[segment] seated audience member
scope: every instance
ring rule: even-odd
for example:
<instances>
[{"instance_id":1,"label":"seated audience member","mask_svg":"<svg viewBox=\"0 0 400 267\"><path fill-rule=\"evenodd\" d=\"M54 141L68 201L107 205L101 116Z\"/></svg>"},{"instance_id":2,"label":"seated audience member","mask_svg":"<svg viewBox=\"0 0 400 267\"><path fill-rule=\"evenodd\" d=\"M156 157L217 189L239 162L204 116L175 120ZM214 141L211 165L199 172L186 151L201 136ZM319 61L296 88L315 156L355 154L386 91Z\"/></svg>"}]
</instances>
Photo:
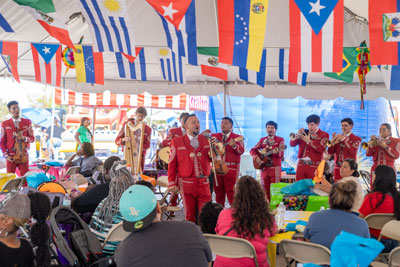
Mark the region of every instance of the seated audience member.
<instances>
[{"instance_id":1,"label":"seated audience member","mask_svg":"<svg viewBox=\"0 0 400 267\"><path fill-rule=\"evenodd\" d=\"M29 233L32 244L35 248L35 254L36 266L46 267L50 266L51 258L51 254L49 245L50 235L50 229L46 221L50 213L51 206L49 198L44 194L40 192L36 192L34 193L28 193L31 205L31 213L32 217L35 221L31 227Z\"/></svg>"},{"instance_id":2,"label":"seated audience member","mask_svg":"<svg viewBox=\"0 0 400 267\"><path fill-rule=\"evenodd\" d=\"M85 177L91 177L95 171L96 167L103 164L102 161L95 156L94 148L92 144L90 143L83 143L83 144L80 148L74 155L69 158L65 165L65 166L69 167L73 166L77 166L81 167L80 170L80 174L81 174ZM75 160L73 159L77 156L81 157Z\"/></svg>"},{"instance_id":3,"label":"seated audience member","mask_svg":"<svg viewBox=\"0 0 400 267\"><path fill-rule=\"evenodd\" d=\"M198 227L191 222L183 221L161 221L161 208L153 192L143 185L134 185L127 189L122 196L120 202L120 210L124 219L123 227L125 231L132 232L126 239L119 244L114 257L118 267L150 266L199 267L206 267L211 262L212 256L211 250L206 240Z\"/></svg>"},{"instance_id":4,"label":"seated audience member","mask_svg":"<svg viewBox=\"0 0 400 267\"><path fill-rule=\"evenodd\" d=\"M341 167L340 168L340 174L343 178L337 182L345 182L351 180L355 182L357 186L357 191L353 206L351 210L356 213L358 214L358 211L361 206L364 196L359 178L360 175L358 171L358 166L357 162L353 159L345 159ZM317 184L313 187L322 190L329 193L331 189L332 185L327 181L323 178L321 184Z\"/></svg>"},{"instance_id":5,"label":"seated audience member","mask_svg":"<svg viewBox=\"0 0 400 267\"><path fill-rule=\"evenodd\" d=\"M215 229L220 212L223 210L223 206L221 204L217 203L207 202L203 207L200 213L199 220L199 226L200 226L203 233L212 234L216 234Z\"/></svg>"},{"instance_id":6,"label":"seated audience member","mask_svg":"<svg viewBox=\"0 0 400 267\"><path fill-rule=\"evenodd\" d=\"M15 192L10 193L0 193L0 258L1 266L8 266L29 267L34 266L34 256L33 249L30 242L23 238L18 238L18 231L19 227L24 225L27 222L31 215L30 202L29 198L25 195Z\"/></svg>"},{"instance_id":7,"label":"seated audience member","mask_svg":"<svg viewBox=\"0 0 400 267\"><path fill-rule=\"evenodd\" d=\"M124 161L114 162L110 172L111 181L109 187L109 193L107 197L100 202L93 215L89 226L91 230L97 237L99 241L103 243L110 229L115 225L122 221L122 216L119 210L119 201L124 191L134 184L134 179L129 170L123 165ZM109 242L104 246L103 253L108 256L113 255L118 244L118 242Z\"/></svg>"},{"instance_id":8,"label":"seated audience member","mask_svg":"<svg viewBox=\"0 0 400 267\"><path fill-rule=\"evenodd\" d=\"M120 158L116 156L111 156L105 160L102 175L104 182L99 184L93 185L88 186L85 192L75 197L80 191L71 192L72 202L72 208L79 213L84 213L89 212L93 213L101 201L108 196L109 192L110 178L110 170L114 162L120 161Z\"/></svg>"},{"instance_id":9,"label":"seated audience member","mask_svg":"<svg viewBox=\"0 0 400 267\"><path fill-rule=\"evenodd\" d=\"M228 209L222 210L219 216L215 230L217 234L227 236L243 238L251 242L256 250L259 266L269 266L267 262L267 249L268 239L276 233L276 225L274 221L273 216L269 211L269 206L264 189L261 186L253 177L247 176L242 176L237 182L235 189L235 193L232 208ZM214 263L214 267L227 266L254 266L254 260L249 258L226 258L217 255L216 259Z\"/></svg>"},{"instance_id":10,"label":"seated audience member","mask_svg":"<svg viewBox=\"0 0 400 267\"><path fill-rule=\"evenodd\" d=\"M395 171L391 167L384 165L378 165L372 178L373 178L372 192L367 195L366 196L359 211L362 218L374 213L394 213L397 220L400 220L400 194L396 186L396 175ZM388 252L395 247L398 246L398 242L390 239L382 238L381 241L385 246L384 252ZM370 229L370 232L373 237L378 238L380 234L380 230L374 229Z\"/></svg>"},{"instance_id":11,"label":"seated audience member","mask_svg":"<svg viewBox=\"0 0 400 267\"><path fill-rule=\"evenodd\" d=\"M370 237L367 222L351 212L351 210L357 197L357 183L351 180L346 182L333 183L329 196L329 201L330 209L316 212L311 215L304 232L304 236L308 241L322 245L330 249L332 243L336 237L342 230L359 236L368 238Z\"/></svg>"}]
</instances>

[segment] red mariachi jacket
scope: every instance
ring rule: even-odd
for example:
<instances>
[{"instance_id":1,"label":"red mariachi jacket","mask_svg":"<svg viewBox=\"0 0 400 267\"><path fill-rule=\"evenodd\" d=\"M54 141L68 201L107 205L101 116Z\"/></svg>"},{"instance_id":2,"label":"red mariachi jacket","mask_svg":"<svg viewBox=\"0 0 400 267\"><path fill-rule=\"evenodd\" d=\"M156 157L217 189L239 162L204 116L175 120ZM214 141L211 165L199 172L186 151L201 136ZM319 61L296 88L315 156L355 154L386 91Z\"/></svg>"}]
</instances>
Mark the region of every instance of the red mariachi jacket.
<instances>
[{"instance_id":1,"label":"red mariachi jacket","mask_svg":"<svg viewBox=\"0 0 400 267\"><path fill-rule=\"evenodd\" d=\"M377 146L369 147L366 152L366 156L369 156L367 157L373 156L373 161L372 172L379 165L388 165L386 166L394 167L395 160L399 158L400 152L400 140L396 138L392 137L387 138L389 139L385 139L387 144L389 148L387 150L379 146Z\"/></svg>"},{"instance_id":2,"label":"red mariachi jacket","mask_svg":"<svg viewBox=\"0 0 400 267\"><path fill-rule=\"evenodd\" d=\"M311 136L311 140L309 144L307 144L301 139L296 139L292 141L291 139L290 144L291 147L296 147L294 146L299 145L299 149L298 156L299 160L301 158L308 157L314 162L319 162L321 161L323 157L323 153L326 147L326 143L329 139L329 134L319 129L316 134L312 135Z\"/></svg>"},{"instance_id":3,"label":"red mariachi jacket","mask_svg":"<svg viewBox=\"0 0 400 267\"><path fill-rule=\"evenodd\" d=\"M333 154L335 157L335 161L336 165L341 166L345 159L346 159L350 158L356 160L357 158L357 152L359 148L359 146L361 142L361 138L352 133L341 142L336 143L335 145L328 148L328 152L329 154Z\"/></svg>"},{"instance_id":4,"label":"red mariachi jacket","mask_svg":"<svg viewBox=\"0 0 400 267\"><path fill-rule=\"evenodd\" d=\"M179 137L174 138L171 142L171 152L169 160L168 171L168 182L169 186L178 186L178 178L205 178L209 176L211 172L211 160L208 154L209 150L209 143L206 137L202 135L198 135L199 145L196 151L191 145L189 138L186 134L185 136Z\"/></svg>"},{"instance_id":5,"label":"red mariachi jacket","mask_svg":"<svg viewBox=\"0 0 400 267\"><path fill-rule=\"evenodd\" d=\"M147 125L145 125L145 130L143 144L143 154L145 154L147 149L150 147L151 138L151 134L152 128ZM117 139L116 137L115 143L119 146L124 146L124 141L121 140L125 137L125 126L130 120L133 124L135 122L135 118L131 118L123 124L123 126L118 134Z\"/></svg>"},{"instance_id":6,"label":"red mariachi jacket","mask_svg":"<svg viewBox=\"0 0 400 267\"><path fill-rule=\"evenodd\" d=\"M162 147L169 147L173 138L183 136L183 132L181 127L177 128L172 128L170 129L168 134L165 140L162 141Z\"/></svg>"},{"instance_id":7,"label":"red mariachi jacket","mask_svg":"<svg viewBox=\"0 0 400 267\"><path fill-rule=\"evenodd\" d=\"M273 149L281 147L285 145L284 138L275 135L275 136L271 138L271 137L267 136L260 139L259 141L250 151L251 156L255 159L257 155L256 151L266 148L267 151L273 150ZM280 152L276 154L272 154L272 161L274 166L281 166L281 163L284 156L284 151L280 151Z\"/></svg>"},{"instance_id":8,"label":"red mariachi jacket","mask_svg":"<svg viewBox=\"0 0 400 267\"><path fill-rule=\"evenodd\" d=\"M240 163L240 160L241 156L244 152L244 145L243 141L238 141L240 142L236 142L236 145L235 150L232 146L228 145L225 146L225 153L222 158L223 161L227 163ZM232 139L234 139L241 136L232 132L231 132L229 136L225 142L222 142L223 138L223 133L215 133L211 135L224 144L229 142Z\"/></svg>"},{"instance_id":9,"label":"red mariachi jacket","mask_svg":"<svg viewBox=\"0 0 400 267\"><path fill-rule=\"evenodd\" d=\"M0 146L4 157L15 155L15 152L13 151L13 147L15 143L15 138L13 138L14 134L17 130L15 126L12 118L1 123L1 133ZM23 131L24 129L23 136L25 137L23 141L25 142L27 148L29 148L29 143L35 142L35 138L31 126L31 122L29 119L21 118L21 120L19 123L19 130ZM27 154L28 152L26 149L25 153Z\"/></svg>"}]
</instances>

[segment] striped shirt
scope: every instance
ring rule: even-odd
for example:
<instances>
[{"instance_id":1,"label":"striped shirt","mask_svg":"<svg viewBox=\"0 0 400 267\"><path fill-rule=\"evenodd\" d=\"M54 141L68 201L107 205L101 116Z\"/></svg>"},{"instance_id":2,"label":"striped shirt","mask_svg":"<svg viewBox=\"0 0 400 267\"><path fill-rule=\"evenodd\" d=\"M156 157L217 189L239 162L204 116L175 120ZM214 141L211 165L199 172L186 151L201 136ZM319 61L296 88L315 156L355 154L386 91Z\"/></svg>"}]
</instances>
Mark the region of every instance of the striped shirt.
<instances>
[{"instance_id":1,"label":"striped shirt","mask_svg":"<svg viewBox=\"0 0 400 267\"><path fill-rule=\"evenodd\" d=\"M123 218L120 212L119 211L114 215L112 220L112 224L110 224L104 225L105 222L101 219L99 217L99 212L104 203L104 199L103 199L98 206L93 214L91 221L89 225L90 229L96 236L101 243L104 243L109 231L113 226L117 224L123 220ZM115 250L119 243L120 242L107 242L103 249L103 254L107 256L111 256L114 255ZM112 208L115 210L115 207Z\"/></svg>"}]
</instances>

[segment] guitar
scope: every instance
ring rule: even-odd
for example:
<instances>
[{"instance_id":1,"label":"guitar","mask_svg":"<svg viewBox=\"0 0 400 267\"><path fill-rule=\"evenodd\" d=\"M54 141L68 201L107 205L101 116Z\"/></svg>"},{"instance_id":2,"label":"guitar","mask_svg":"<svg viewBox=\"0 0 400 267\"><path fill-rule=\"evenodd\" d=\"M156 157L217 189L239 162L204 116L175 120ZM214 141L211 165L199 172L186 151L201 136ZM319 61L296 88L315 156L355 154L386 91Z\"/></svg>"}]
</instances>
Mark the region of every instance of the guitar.
<instances>
[{"instance_id":1,"label":"guitar","mask_svg":"<svg viewBox=\"0 0 400 267\"><path fill-rule=\"evenodd\" d=\"M256 150L256 153L261 162L256 161L256 159L253 159L253 165L255 169L262 169L265 167L269 167L273 166L272 158L273 150L267 151L265 151L265 148L261 150ZM285 145L283 146L278 148L278 153L285 150L288 147Z\"/></svg>"}]
</instances>

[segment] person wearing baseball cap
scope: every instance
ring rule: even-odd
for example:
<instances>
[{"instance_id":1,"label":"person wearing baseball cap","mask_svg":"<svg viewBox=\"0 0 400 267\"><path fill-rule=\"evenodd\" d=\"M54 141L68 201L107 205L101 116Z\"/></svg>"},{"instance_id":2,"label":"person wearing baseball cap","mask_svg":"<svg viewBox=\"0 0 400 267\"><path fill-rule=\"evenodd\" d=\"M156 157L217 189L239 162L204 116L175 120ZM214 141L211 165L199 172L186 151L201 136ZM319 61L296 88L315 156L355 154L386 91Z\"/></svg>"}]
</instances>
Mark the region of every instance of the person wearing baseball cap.
<instances>
[{"instance_id":1,"label":"person wearing baseball cap","mask_svg":"<svg viewBox=\"0 0 400 267\"><path fill-rule=\"evenodd\" d=\"M18 192L12 192L10 193L0 193L0 258L1 266L34 266L34 253L31 244L26 239L18 238L18 229L26 223L31 216L30 201L27 196Z\"/></svg>"},{"instance_id":2,"label":"person wearing baseball cap","mask_svg":"<svg viewBox=\"0 0 400 267\"><path fill-rule=\"evenodd\" d=\"M190 266L197 267L207 266L212 259L212 255L211 250L206 240L200 230L194 223L185 221L161 221L161 208L153 192L147 186L141 185L133 185L122 194L119 205L120 212L123 217L123 230L130 232L134 232L119 244L114 257L118 267L131 266Z\"/></svg>"}]
</instances>

